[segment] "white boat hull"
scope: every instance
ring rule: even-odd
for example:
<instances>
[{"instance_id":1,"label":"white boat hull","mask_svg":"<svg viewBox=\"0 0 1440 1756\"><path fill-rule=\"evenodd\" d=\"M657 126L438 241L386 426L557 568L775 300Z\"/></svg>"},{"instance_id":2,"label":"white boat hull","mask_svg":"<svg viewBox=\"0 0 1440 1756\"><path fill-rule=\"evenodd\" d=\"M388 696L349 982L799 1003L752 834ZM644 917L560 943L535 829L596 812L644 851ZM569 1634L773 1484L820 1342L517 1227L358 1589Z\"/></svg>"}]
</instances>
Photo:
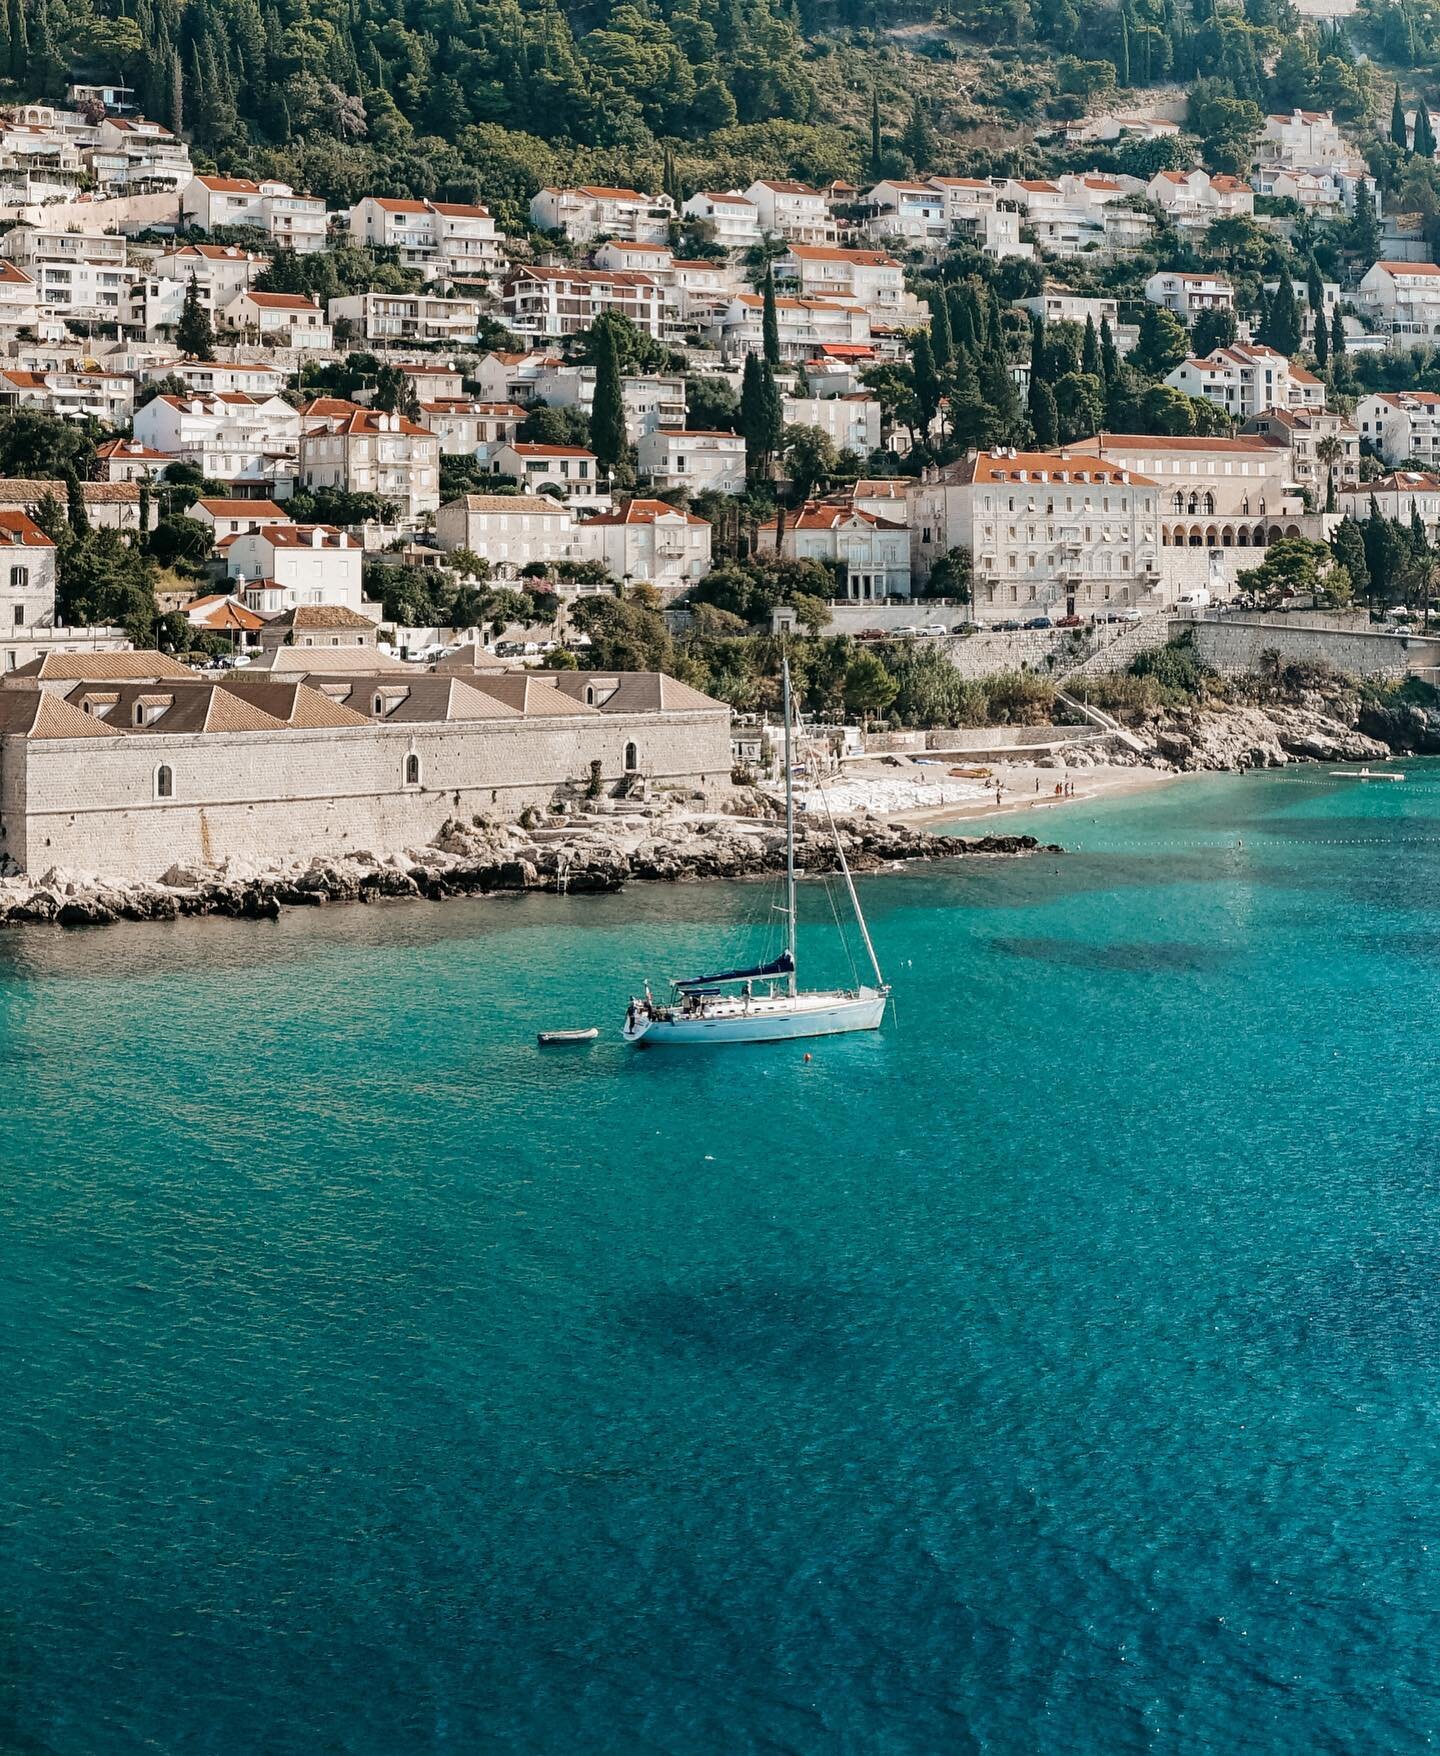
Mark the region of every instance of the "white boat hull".
<instances>
[{"instance_id":1,"label":"white boat hull","mask_svg":"<svg viewBox=\"0 0 1440 1756\"><path fill-rule=\"evenodd\" d=\"M663 1009L658 1017L637 1016L633 1025L627 1024L623 1032L625 1040L641 1046L698 1046L794 1040L878 1029L882 1023L888 995L878 989L862 988L856 991L769 996L745 1000L727 998L701 1011L685 1013Z\"/></svg>"}]
</instances>

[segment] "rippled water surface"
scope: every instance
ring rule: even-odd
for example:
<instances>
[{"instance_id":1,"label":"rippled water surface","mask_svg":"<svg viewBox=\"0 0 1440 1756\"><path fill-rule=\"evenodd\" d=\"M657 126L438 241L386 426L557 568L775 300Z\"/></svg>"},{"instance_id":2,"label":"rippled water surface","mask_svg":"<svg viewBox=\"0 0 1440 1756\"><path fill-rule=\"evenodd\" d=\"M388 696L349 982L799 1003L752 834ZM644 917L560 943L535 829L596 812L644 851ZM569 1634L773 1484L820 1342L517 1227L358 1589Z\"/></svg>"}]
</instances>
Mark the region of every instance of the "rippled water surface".
<instances>
[{"instance_id":1,"label":"rippled water surface","mask_svg":"<svg viewBox=\"0 0 1440 1756\"><path fill-rule=\"evenodd\" d=\"M614 1037L632 981L728 956L768 895L748 885L311 913L283 920L0 939L0 1395L0 1750L9 1755L483 1752L636 1755L1421 1751L1440 1727L1440 1195L1435 1038L1440 999L1440 768L1413 763L1405 787L1362 787L1313 772L1187 783L1139 800L1036 815L1074 854L869 878L864 889L899 1013L881 1035L796 1048L635 1054ZM823 976L844 970L825 899L807 886L805 939ZM605 1025L592 1049L539 1052L537 1026Z\"/></svg>"}]
</instances>

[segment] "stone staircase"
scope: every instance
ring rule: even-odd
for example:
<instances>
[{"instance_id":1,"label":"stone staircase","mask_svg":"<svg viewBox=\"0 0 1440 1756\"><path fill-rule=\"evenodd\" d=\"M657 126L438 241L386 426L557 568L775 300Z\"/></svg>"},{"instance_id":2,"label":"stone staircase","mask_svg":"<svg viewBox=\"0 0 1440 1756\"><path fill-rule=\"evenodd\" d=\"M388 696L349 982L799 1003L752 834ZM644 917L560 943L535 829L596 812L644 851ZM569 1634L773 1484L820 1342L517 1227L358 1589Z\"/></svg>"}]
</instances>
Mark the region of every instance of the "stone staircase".
<instances>
[{"instance_id":1,"label":"stone staircase","mask_svg":"<svg viewBox=\"0 0 1440 1756\"><path fill-rule=\"evenodd\" d=\"M1145 615L1141 620L1115 625L1112 636L1081 660L1056 677L1057 685L1064 686L1083 678L1114 674L1124 671L1141 651L1164 644L1169 636L1170 615L1164 611Z\"/></svg>"},{"instance_id":2,"label":"stone staircase","mask_svg":"<svg viewBox=\"0 0 1440 1756\"><path fill-rule=\"evenodd\" d=\"M1057 689L1055 699L1080 715L1090 724L1097 727L1135 753L1144 753L1145 747L1141 740L1110 715L1097 707L1073 697Z\"/></svg>"}]
</instances>

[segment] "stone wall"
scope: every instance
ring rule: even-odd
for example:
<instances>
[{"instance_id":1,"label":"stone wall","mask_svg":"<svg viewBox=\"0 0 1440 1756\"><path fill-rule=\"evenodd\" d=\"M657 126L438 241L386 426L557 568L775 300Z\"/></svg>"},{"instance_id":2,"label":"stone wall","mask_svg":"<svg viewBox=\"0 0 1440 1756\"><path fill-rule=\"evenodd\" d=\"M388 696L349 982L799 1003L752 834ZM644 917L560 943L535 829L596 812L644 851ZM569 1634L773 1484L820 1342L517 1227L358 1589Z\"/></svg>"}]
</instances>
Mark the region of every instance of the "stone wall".
<instances>
[{"instance_id":1,"label":"stone wall","mask_svg":"<svg viewBox=\"0 0 1440 1756\"><path fill-rule=\"evenodd\" d=\"M81 202L31 203L16 205L0 205L0 220L57 229L94 232L118 231L135 233L151 228L168 228L178 225L180 213L179 195L174 192L159 192Z\"/></svg>"},{"instance_id":2,"label":"stone wall","mask_svg":"<svg viewBox=\"0 0 1440 1756\"><path fill-rule=\"evenodd\" d=\"M1221 675L1245 674L1260 671L1265 653L1277 652L1282 663L1324 662L1345 673L1362 677L1400 677L1411 671L1431 669L1440 662L1440 641L1375 632L1342 631L1296 620L1230 616L1217 620L1176 621L1174 629L1193 629L1196 657Z\"/></svg>"},{"instance_id":3,"label":"stone wall","mask_svg":"<svg viewBox=\"0 0 1440 1756\"><path fill-rule=\"evenodd\" d=\"M33 875L55 866L120 879L154 879L173 865L211 865L227 860L262 866L360 850L382 858L429 842L449 816L514 817L527 806L547 805L558 786L588 778L591 760L601 759L603 785L622 779L626 743L636 743L639 771L657 786L678 786L720 796L728 789L731 763L728 713L695 713L474 723L424 723L260 734L119 734L110 739L0 739L0 851ZM156 769L163 763L173 771L174 797L155 798ZM421 760L421 785L403 785L405 758L414 752Z\"/></svg>"}]
</instances>

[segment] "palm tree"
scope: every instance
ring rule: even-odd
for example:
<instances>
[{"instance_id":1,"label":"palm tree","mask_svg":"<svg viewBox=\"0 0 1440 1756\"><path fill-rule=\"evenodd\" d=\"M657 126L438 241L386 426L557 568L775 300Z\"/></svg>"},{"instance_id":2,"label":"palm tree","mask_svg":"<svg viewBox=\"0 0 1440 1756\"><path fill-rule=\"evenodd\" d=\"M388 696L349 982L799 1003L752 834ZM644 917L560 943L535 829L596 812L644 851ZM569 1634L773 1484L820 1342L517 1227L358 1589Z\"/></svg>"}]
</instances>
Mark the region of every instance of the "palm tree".
<instances>
[{"instance_id":1,"label":"palm tree","mask_svg":"<svg viewBox=\"0 0 1440 1756\"><path fill-rule=\"evenodd\" d=\"M1336 510L1336 499L1334 475L1334 469L1343 456L1343 444L1337 435L1329 434L1320 439L1316 447L1317 460L1326 467L1327 479L1325 510L1330 513Z\"/></svg>"}]
</instances>

